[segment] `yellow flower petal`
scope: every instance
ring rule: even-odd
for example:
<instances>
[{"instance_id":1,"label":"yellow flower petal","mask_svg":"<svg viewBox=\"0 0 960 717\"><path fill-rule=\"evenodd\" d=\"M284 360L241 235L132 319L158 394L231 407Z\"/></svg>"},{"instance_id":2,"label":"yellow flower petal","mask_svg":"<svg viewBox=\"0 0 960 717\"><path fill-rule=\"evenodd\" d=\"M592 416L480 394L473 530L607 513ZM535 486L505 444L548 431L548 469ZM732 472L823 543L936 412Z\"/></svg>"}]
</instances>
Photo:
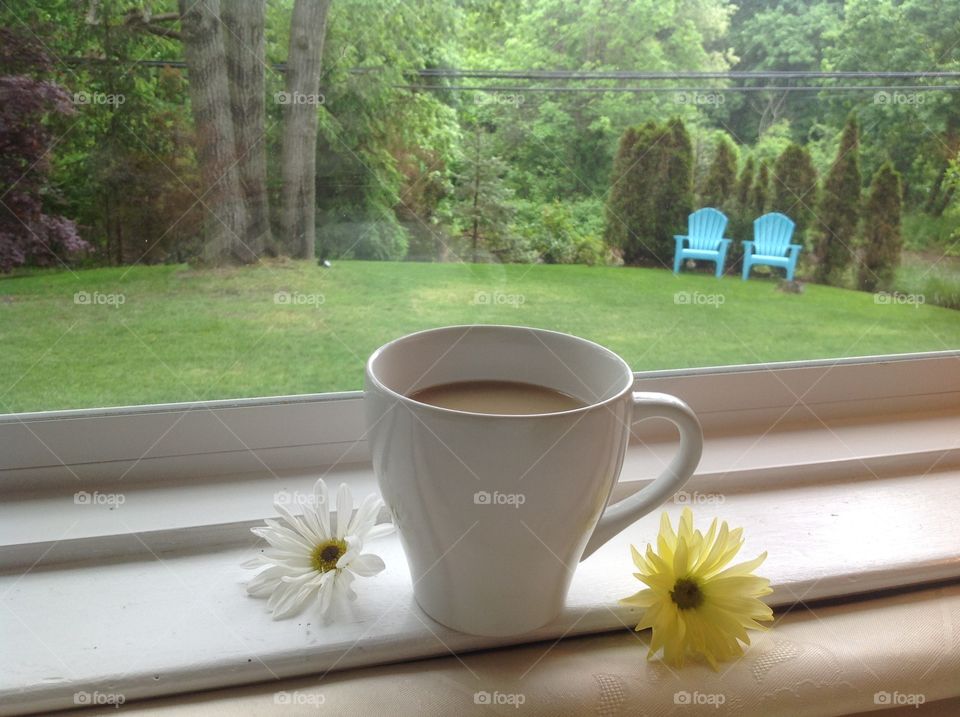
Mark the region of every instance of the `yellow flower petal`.
<instances>
[{"instance_id":1,"label":"yellow flower petal","mask_svg":"<svg viewBox=\"0 0 960 717\"><path fill-rule=\"evenodd\" d=\"M656 593L650 589L644 589L629 597L620 599L619 602L622 604L645 608L650 607L656 603L657 599Z\"/></svg>"},{"instance_id":2,"label":"yellow flower petal","mask_svg":"<svg viewBox=\"0 0 960 717\"><path fill-rule=\"evenodd\" d=\"M719 663L742 656L744 645L750 645L747 630L765 628L759 622L773 620L772 610L759 598L771 592L768 580L752 573L763 562L767 554L727 567L743 545L743 532L741 528L731 530L726 523L714 519L705 534L694 529L692 510L684 507L675 533L667 514L663 512L655 549L648 544L644 555L632 545L631 554L638 571L633 575L648 587L619 602L645 610L636 625L637 630L652 629L648 657L652 659L660 653L665 663L680 666L692 655L700 655L716 670Z\"/></svg>"},{"instance_id":3,"label":"yellow flower petal","mask_svg":"<svg viewBox=\"0 0 960 717\"><path fill-rule=\"evenodd\" d=\"M670 523L669 516L665 511L661 516L660 529L657 541L659 553L665 561L670 561L676 546L677 538Z\"/></svg>"},{"instance_id":4,"label":"yellow flower petal","mask_svg":"<svg viewBox=\"0 0 960 717\"><path fill-rule=\"evenodd\" d=\"M746 575L753 572L758 566L764 562L767 556L767 552L765 551L753 559L730 567L715 575L712 579L741 575Z\"/></svg>"}]
</instances>

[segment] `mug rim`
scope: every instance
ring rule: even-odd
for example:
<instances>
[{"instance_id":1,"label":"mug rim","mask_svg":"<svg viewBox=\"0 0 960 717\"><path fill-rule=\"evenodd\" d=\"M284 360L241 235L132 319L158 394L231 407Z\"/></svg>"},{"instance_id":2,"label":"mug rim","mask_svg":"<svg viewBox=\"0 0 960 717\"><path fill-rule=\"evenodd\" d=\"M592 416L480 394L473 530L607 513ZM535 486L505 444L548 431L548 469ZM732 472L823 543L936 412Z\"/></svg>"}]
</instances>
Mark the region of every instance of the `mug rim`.
<instances>
[{"instance_id":1,"label":"mug rim","mask_svg":"<svg viewBox=\"0 0 960 717\"><path fill-rule=\"evenodd\" d=\"M425 329L400 336L382 345L371 354L366 363L365 374L367 378L374 387L406 405L437 412L441 414L502 419L523 419L559 416L572 416L605 407L622 399L624 395L632 392L634 383L634 374L625 360L615 352L591 340L568 333L534 327L505 324L462 324ZM511 414L481 412L447 408L418 401L387 386L376 375L373 369L373 364L384 352L398 344L430 334L453 331L459 329L469 330L478 329L495 329L511 331L524 331L555 335L587 344L611 358L621 366L627 379L626 385L610 397L601 401L595 401L577 408L554 412Z\"/></svg>"}]
</instances>

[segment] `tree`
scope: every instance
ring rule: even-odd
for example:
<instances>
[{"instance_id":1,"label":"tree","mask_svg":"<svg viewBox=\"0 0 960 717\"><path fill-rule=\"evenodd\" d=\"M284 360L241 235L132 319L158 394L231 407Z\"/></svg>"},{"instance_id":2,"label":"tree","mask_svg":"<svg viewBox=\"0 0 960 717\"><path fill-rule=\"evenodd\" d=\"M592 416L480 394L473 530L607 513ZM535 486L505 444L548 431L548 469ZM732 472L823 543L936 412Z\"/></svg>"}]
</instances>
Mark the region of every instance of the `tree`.
<instances>
[{"instance_id":1,"label":"tree","mask_svg":"<svg viewBox=\"0 0 960 717\"><path fill-rule=\"evenodd\" d=\"M756 168L754 159L751 155L746 161L743 169L740 175L737 186L737 202L738 208L741 212L745 212L749 209L750 201L750 194L754 184Z\"/></svg>"},{"instance_id":2,"label":"tree","mask_svg":"<svg viewBox=\"0 0 960 717\"><path fill-rule=\"evenodd\" d=\"M312 259L316 250L316 164L319 92L323 49L325 37L329 0L296 0L291 18L289 49L287 64L281 168L283 192L282 224L285 242L289 242L294 257Z\"/></svg>"},{"instance_id":3,"label":"tree","mask_svg":"<svg viewBox=\"0 0 960 717\"><path fill-rule=\"evenodd\" d=\"M695 0L691 2L648 3L631 0L605 0L601 2L572 2L568 0L529 0L513 2L471 0L447 5L483 8L483 14L500 11L499 22L476 27L475 10L469 14L465 26L477 34L472 37L457 28L473 47L457 50L459 66L510 69L525 67L594 72L644 68L653 71L692 70L727 71L731 62L724 36L734 7L729 0ZM654 97L624 93L577 93L556 94L524 94L518 107L500 107L502 121L495 132L496 151L510 166L508 181L519 197L546 203L558 196L577 200L605 192L617 142L626 127L663 114L663 104Z\"/></svg>"},{"instance_id":4,"label":"tree","mask_svg":"<svg viewBox=\"0 0 960 717\"><path fill-rule=\"evenodd\" d=\"M737 165L736 150L732 144L726 137L722 137L716 146L715 153L706 178L701 195L701 200L704 205L719 208L723 207L734 194L736 187L736 169Z\"/></svg>"},{"instance_id":5,"label":"tree","mask_svg":"<svg viewBox=\"0 0 960 717\"><path fill-rule=\"evenodd\" d=\"M615 159L605 216L604 240L608 245L621 251L625 263L670 266L674 249L673 235L683 230L692 207L692 179L693 153L691 140L682 121L674 117L665 126L650 122L638 127L628 128L621 138Z\"/></svg>"},{"instance_id":6,"label":"tree","mask_svg":"<svg viewBox=\"0 0 960 717\"><path fill-rule=\"evenodd\" d=\"M481 246L485 244L492 254L496 254L506 236L512 210L507 204L513 193L504 186L503 177L508 168L501 158L488 154L490 143L489 135L482 127L476 126L473 133L472 142L464 157L463 167L457 178L458 217L465 228L465 235L469 242L473 262L479 262Z\"/></svg>"},{"instance_id":7,"label":"tree","mask_svg":"<svg viewBox=\"0 0 960 717\"><path fill-rule=\"evenodd\" d=\"M769 171L766 164L761 163L757 177L750 196L750 202L755 218L763 215L766 211L770 181L769 176Z\"/></svg>"},{"instance_id":8,"label":"tree","mask_svg":"<svg viewBox=\"0 0 960 717\"><path fill-rule=\"evenodd\" d=\"M197 138L197 151L203 191L202 200L208 211L205 218L206 234L203 257L208 263L251 263L258 259L255 249L245 243L247 215L242 192L231 106L225 47L220 16L220 0L179 0L184 55L188 70L191 102Z\"/></svg>"},{"instance_id":9,"label":"tree","mask_svg":"<svg viewBox=\"0 0 960 717\"><path fill-rule=\"evenodd\" d=\"M637 128L631 126L621 135L613 162L607 201L605 207L604 241L608 246L622 250L628 242L628 227L625 219L630 209L631 203L626 184L628 171L634 160L634 149L639 137Z\"/></svg>"},{"instance_id":10,"label":"tree","mask_svg":"<svg viewBox=\"0 0 960 717\"><path fill-rule=\"evenodd\" d=\"M26 264L48 266L64 263L71 253L87 249L89 245L80 238L75 223L61 216L45 213L43 196L49 193L50 152L56 144L44 119L54 114L68 115L74 112L69 96L63 88L51 82L34 79L27 72L38 69L51 71L50 59L40 45L0 27L0 186L3 190L0 200L0 272L8 272L15 267Z\"/></svg>"},{"instance_id":11,"label":"tree","mask_svg":"<svg viewBox=\"0 0 960 717\"><path fill-rule=\"evenodd\" d=\"M819 233L816 245L817 266L814 279L819 283L840 284L850 263L859 220L861 189L861 175L859 165L859 129L855 117L851 116L845 125L836 157L826 178L819 207Z\"/></svg>"},{"instance_id":12,"label":"tree","mask_svg":"<svg viewBox=\"0 0 960 717\"><path fill-rule=\"evenodd\" d=\"M624 262L631 265L647 263L654 261L667 265L654 249L657 222L657 209L656 200L659 176L662 169L661 154L658 148L660 142L666 140L664 129L653 122L649 122L641 126L626 131L621 141L607 206L605 236L610 246L622 252Z\"/></svg>"},{"instance_id":13,"label":"tree","mask_svg":"<svg viewBox=\"0 0 960 717\"><path fill-rule=\"evenodd\" d=\"M756 171L756 162L752 154L746 160L737 183L736 200L732 207L728 225L725 235L734 239L733 243L729 246L726 257L727 263L727 271L738 273L742 265L743 253L742 240L752 238L752 221L758 216L753 212L752 195L757 182Z\"/></svg>"},{"instance_id":14,"label":"tree","mask_svg":"<svg viewBox=\"0 0 960 717\"><path fill-rule=\"evenodd\" d=\"M928 72L955 71L960 64L960 47L957 43L957 29L960 24L960 3L923 0L846 0L843 4L843 22L826 53L824 69L848 71L893 71L905 68L922 68ZM891 89L875 93L871 101L858 105L857 113L862 124L871 128L872 143L863 146L861 161L866 175L872 175L888 158L902 175L904 192L916 204L927 203L927 210L936 216L952 199L940 179L951 157L960 149L960 96L952 92L942 94ZM845 116L850 110L850 103L835 97L818 108L829 118Z\"/></svg>"},{"instance_id":15,"label":"tree","mask_svg":"<svg viewBox=\"0 0 960 717\"><path fill-rule=\"evenodd\" d=\"M843 0L747 0L736 3L738 7L731 20L727 43L734 48L738 61L733 69L740 71L813 71L826 69L824 59L840 26L844 7ZM731 125L736 136L743 141L754 141L782 118L789 117L799 129L798 136L804 136L809 128L817 119L817 103L811 102L801 93L785 91L754 91L735 96L731 104ZM748 85L759 86L762 80L747 80Z\"/></svg>"},{"instance_id":16,"label":"tree","mask_svg":"<svg viewBox=\"0 0 960 717\"><path fill-rule=\"evenodd\" d=\"M770 210L787 214L795 221L797 237L803 237L813 213L817 191L817 174L808 150L792 142L778 158L774 168L773 191Z\"/></svg>"},{"instance_id":17,"label":"tree","mask_svg":"<svg viewBox=\"0 0 960 717\"><path fill-rule=\"evenodd\" d=\"M861 290L871 292L880 289L890 289L899 263L903 240L901 232L902 192L900 175L888 161L874 175L865 209L863 253L858 275L858 285Z\"/></svg>"},{"instance_id":18,"label":"tree","mask_svg":"<svg viewBox=\"0 0 960 717\"><path fill-rule=\"evenodd\" d=\"M678 118L671 118L664 129L663 137L657 144L654 151L659 155L659 168L655 196L655 230L651 240L651 249L656 259L669 265L675 248L674 235L685 233L688 216L693 208L693 149L690 137L682 120Z\"/></svg>"},{"instance_id":19,"label":"tree","mask_svg":"<svg viewBox=\"0 0 960 717\"><path fill-rule=\"evenodd\" d=\"M243 243L259 255L265 248L272 248L267 186L264 71L265 65L265 0L229 0L222 5L221 18L226 29L225 45L230 94L230 103L241 188L247 215L245 228L242 237Z\"/></svg>"}]
</instances>

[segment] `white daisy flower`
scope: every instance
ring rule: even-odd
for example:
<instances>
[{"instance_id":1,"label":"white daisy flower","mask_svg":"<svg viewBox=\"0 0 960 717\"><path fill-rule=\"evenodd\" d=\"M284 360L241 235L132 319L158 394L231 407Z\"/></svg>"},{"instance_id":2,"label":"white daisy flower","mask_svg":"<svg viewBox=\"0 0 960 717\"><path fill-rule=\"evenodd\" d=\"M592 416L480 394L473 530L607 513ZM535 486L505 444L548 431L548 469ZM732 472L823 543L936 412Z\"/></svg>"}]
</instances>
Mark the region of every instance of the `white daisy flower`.
<instances>
[{"instance_id":1,"label":"white daisy flower","mask_svg":"<svg viewBox=\"0 0 960 717\"><path fill-rule=\"evenodd\" d=\"M287 507L278 502L273 503L281 519L265 519L266 527L252 527L251 532L265 539L271 546L243 565L250 568L267 566L248 583L247 592L256 597L269 597L267 607L272 611L274 620L289 617L301 611L305 604L315 595L321 614L326 614L332 605L356 599L356 595L351 586L356 576L369 577L381 572L386 566L378 555L362 552L365 541L393 532L392 523L376 524L376 518L384 502L375 494L367 495L354 515L352 494L347 484L341 484L338 491L336 516L333 520L329 508L327 485L319 478L314 487L312 504L303 505L303 515L293 515Z\"/></svg>"}]
</instances>

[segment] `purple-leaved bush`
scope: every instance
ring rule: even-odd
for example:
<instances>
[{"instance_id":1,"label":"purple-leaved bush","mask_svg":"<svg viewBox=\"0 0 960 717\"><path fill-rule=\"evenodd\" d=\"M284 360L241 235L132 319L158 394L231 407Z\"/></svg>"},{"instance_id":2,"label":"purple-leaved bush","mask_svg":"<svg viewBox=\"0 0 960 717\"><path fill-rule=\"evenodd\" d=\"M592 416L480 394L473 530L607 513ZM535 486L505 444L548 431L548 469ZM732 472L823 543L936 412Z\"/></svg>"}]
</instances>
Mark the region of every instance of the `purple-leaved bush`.
<instances>
[{"instance_id":1,"label":"purple-leaved bush","mask_svg":"<svg viewBox=\"0 0 960 717\"><path fill-rule=\"evenodd\" d=\"M27 72L50 72L50 60L36 44L6 29L0 29L0 272L7 272L20 265L47 266L65 262L72 254L91 248L80 236L75 223L67 218L43 213L43 198L49 183L51 135L43 120L49 113L72 114L74 110L70 97L64 89L53 82L37 79Z\"/></svg>"}]
</instances>

